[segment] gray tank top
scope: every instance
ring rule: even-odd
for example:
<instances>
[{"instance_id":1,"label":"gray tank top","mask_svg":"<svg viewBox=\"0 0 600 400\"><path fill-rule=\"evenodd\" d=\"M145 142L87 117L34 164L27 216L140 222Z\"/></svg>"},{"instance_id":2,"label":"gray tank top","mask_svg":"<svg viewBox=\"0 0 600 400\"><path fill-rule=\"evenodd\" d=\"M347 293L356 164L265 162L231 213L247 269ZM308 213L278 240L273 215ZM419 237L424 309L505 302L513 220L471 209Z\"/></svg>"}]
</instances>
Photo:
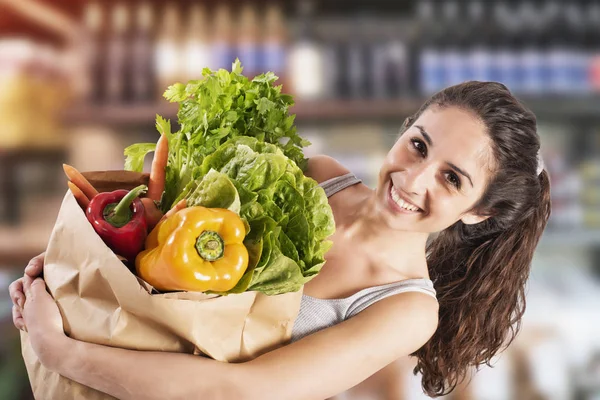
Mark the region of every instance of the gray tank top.
<instances>
[{"instance_id":1,"label":"gray tank top","mask_svg":"<svg viewBox=\"0 0 600 400\"><path fill-rule=\"evenodd\" d=\"M303 294L299 313L292 330L292 343L308 335L339 323L358 314L376 302L389 296L405 292L416 291L430 295L437 299L432 280L422 278L412 279L366 288L348 297L339 299L319 299ZM352 173L330 179L320 184L328 197L352 185L363 182Z\"/></svg>"}]
</instances>

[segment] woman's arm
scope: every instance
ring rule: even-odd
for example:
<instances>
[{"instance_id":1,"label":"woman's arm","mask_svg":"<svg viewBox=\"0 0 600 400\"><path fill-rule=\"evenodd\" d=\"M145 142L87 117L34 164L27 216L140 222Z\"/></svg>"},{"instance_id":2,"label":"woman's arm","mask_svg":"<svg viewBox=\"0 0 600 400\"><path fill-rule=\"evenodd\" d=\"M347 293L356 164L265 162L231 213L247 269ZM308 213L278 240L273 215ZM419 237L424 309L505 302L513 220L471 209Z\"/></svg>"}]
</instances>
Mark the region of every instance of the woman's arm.
<instances>
[{"instance_id":1,"label":"woman's arm","mask_svg":"<svg viewBox=\"0 0 600 400\"><path fill-rule=\"evenodd\" d=\"M54 360L46 363L47 367L61 375L87 386L103 392L122 400L135 399L156 400L201 399L243 399L244 393L237 390L242 387L239 364L229 364L189 354L127 350L94 344L63 337L59 345L53 348L64 356L54 355L47 358Z\"/></svg>"},{"instance_id":2,"label":"woman's arm","mask_svg":"<svg viewBox=\"0 0 600 400\"><path fill-rule=\"evenodd\" d=\"M239 364L229 364L186 354L134 351L103 346L67 339L54 348L69 357L52 356L48 367L73 380L121 399L182 399L195 398L218 399L282 399L291 400L324 399L352 387L393 361L418 349L431 337L437 325L437 301L424 294L412 292L395 295L380 301L354 317L340 324L316 333L294 343L266 354L250 362Z\"/></svg>"}]
</instances>

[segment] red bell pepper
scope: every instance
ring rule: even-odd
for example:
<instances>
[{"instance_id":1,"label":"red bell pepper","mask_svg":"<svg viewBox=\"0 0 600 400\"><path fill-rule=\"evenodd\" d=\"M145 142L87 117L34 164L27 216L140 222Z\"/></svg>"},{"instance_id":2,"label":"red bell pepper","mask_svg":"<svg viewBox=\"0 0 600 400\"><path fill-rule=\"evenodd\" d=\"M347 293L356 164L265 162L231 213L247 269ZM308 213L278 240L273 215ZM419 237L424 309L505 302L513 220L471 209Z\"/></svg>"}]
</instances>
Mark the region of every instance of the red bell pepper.
<instances>
[{"instance_id":1,"label":"red bell pepper","mask_svg":"<svg viewBox=\"0 0 600 400\"><path fill-rule=\"evenodd\" d=\"M95 230L105 243L117 254L125 258L129 261L133 261L139 252L143 250L147 233L147 225L144 213L144 206L138 197L148 189L144 184L130 190L118 190L106 193L100 193L91 199L86 211L87 218Z\"/></svg>"}]
</instances>

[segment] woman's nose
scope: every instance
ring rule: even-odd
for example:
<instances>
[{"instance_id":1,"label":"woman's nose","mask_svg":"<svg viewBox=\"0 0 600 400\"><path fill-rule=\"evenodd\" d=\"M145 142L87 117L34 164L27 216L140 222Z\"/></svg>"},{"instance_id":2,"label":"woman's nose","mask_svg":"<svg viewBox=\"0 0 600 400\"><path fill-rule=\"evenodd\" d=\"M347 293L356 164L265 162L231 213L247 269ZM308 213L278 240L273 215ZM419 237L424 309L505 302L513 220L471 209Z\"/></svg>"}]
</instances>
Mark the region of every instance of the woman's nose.
<instances>
[{"instance_id":1,"label":"woman's nose","mask_svg":"<svg viewBox=\"0 0 600 400\"><path fill-rule=\"evenodd\" d=\"M404 184L404 190L410 194L419 195L423 195L425 194L435 178L432 166L424 164L420 164L414 166L406 171L406 174Z\"/></svg>"}]
</instances>

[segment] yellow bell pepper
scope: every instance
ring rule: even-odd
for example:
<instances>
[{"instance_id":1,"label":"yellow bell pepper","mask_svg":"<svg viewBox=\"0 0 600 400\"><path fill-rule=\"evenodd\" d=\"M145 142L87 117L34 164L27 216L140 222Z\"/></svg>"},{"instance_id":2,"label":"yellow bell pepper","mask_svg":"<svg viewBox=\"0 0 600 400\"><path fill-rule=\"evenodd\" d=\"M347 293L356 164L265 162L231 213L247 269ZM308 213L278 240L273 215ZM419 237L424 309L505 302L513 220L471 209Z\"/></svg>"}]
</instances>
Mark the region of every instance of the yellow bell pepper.
<instances>
[{"instance_id":1,"label":"yellow bell pepper","mask_svg":"<svg viewBox=\"0 0 600 400\"><path fill-rule=\"evenodd\" d=\"M135 260L137 275L157 289L163 291L176 290L199 291L228 291L236 285L243 275L248 265L248 252L243 243L246 232L241 218L235 213L229 210L196 206L183 209L158 224L149 235L146 241L146 250L138 254Z\"/></svg>"}]
</instances>

